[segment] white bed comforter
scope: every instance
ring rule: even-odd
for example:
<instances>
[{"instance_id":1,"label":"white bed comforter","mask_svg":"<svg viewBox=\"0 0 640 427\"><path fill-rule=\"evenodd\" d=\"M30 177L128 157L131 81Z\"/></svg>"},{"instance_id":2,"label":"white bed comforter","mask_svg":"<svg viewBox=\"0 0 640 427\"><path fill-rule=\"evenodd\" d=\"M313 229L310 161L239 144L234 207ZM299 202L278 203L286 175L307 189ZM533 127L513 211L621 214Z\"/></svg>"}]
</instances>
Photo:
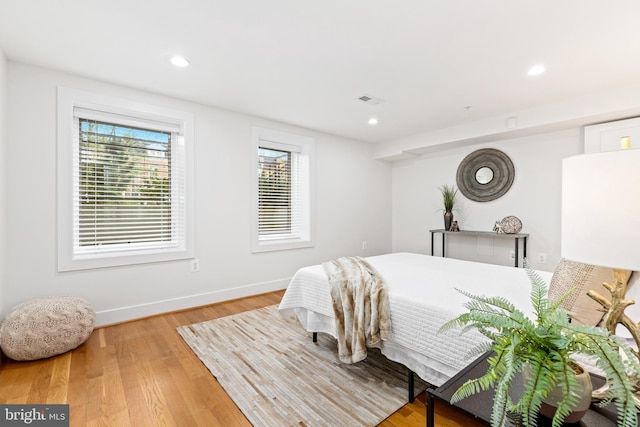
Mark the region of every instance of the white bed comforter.
<instances>
[{"instance_id":1,"label":"white bed comforter","mask_svg":"<svg viewBox=\"0 0 640 427\"><path fill-rule=\"evenodd\" d=\"M438 334L440 326L465 311L463 305L468 299L455 290L455 288L486 296L504 296L527 313L531 311L530 292L530 282L524 269L409 253L396 253L365 258L382 275L389 288L392 328L392 337L378 346L385 356L406 366L427 382L439 386L469 364L468 351L485 338L475 331L462 334L454 330ZM300 269L293 277L279 306L280 314L285 317L296 317L308 332L323 332L336 336L330 292L330 285L321 264ZM548 282L553 273L537 271Z\"/></svg>"}]
</instances>

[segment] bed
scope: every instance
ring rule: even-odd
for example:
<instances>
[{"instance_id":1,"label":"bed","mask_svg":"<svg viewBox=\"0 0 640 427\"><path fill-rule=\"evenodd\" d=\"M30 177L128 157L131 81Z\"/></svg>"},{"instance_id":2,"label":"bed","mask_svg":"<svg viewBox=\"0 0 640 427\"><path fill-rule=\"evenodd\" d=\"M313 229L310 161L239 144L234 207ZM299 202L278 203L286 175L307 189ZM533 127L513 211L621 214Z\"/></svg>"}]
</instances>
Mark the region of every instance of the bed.
<instances>
[{"instance_id":1,"label":"bed","mask_svg":"<svg viewBox=\"0 0 640 427\"><path fill-rule=\"evenodd\" d=\"M441 385L471 362L468 352L481 340L486 339L475 330L462 334L455 330L439 333L440 326L463 312L467 298L458 292L456 288L476 294L491 296L504 296L527 313L531 305L529 300L530 282L525 269L444 258L412 253L394 253L384 255L368 257L367 261L381 274L388 286L392 326L392 337L378 345L382 353L389 359L400 363L427 382L435 386ZM308 332L326 333L336 337L336 332L328 279L321 264L299 269L290 282L279 306L282 317L296 317ZM554 273L537 271L540 276L549 283Z\"/></svg>"}]
</instances>

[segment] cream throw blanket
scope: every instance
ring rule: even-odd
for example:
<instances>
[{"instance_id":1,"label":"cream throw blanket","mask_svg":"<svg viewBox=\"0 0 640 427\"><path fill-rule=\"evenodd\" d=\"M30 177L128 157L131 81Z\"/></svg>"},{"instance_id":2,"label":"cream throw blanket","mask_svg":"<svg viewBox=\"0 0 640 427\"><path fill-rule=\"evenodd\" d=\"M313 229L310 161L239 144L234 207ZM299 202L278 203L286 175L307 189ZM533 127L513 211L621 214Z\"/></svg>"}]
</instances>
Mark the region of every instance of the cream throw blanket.
<instances>
[{"instance_id":1,"label":"cream throw blanket","mask_svg":"<svg viewBox=\"0 0 640 427\"><path fill-rule=\"evenodd\" d=\"M387 287L382 278L369 263L360 257L344 257L324 263L323 267L328 277L331 288L331 294L336 325L339 359L345 363L355 363L366 358L367 354L367 348L379 344L381 340L388 340L391 336L391 318Z\"/></svg>"}]
</instances>

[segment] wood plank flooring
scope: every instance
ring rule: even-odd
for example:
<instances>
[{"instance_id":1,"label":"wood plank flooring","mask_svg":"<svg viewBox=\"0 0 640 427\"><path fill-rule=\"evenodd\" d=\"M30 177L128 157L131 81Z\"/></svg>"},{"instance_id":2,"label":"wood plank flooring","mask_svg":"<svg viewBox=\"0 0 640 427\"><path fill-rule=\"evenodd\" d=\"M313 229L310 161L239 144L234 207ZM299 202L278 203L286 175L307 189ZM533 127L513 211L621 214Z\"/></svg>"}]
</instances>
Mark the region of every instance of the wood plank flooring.
<instances>
[{"instance_id":1,"label":"wood plank flooring","mask_svg":"<svg viewBox=\"0 0 640 427\"><path fill-rule=\"evenodd\" d=\"M279 303L283 292L275 292L162 315L96 329L86 343L71 352L45 360L26 362L18 362L5 359L0 366L0 403L32 404L65 403L70 404L70 426L174 426L243 427L251 425L215 379L175 331L178 326L204 321ZM406 405L379 425L386 427L425 426L424 395L414 402ZM436 405L436 425L442 427L475 427L480 425L449 410L442 405Z\"/></svg>"}]
</instances>

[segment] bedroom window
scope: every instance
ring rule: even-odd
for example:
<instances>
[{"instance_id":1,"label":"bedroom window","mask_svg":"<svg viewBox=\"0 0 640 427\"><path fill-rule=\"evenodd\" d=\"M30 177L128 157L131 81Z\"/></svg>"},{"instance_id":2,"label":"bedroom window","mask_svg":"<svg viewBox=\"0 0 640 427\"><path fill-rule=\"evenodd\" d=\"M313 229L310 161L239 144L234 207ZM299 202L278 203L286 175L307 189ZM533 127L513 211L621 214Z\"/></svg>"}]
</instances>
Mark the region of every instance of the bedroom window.
<instances>
[{"instance_id":1,"label":"bedroom window","mask_svg":"<svg viewBox=\"0 0 640 427\"><path fill-rule=\"evenodd\" d=\"M252 251L256 252L309 247L313 246L312 175L312 163L314 140L310 138L261 128L253 128L253 182L252 203L253 207L252 224Z\"/></svg>"},{"instance_id":2,"label":"bedroom window","mask_svg":"<svg viewBox=\"0 0 640 427\"><path fill-rule=\"evenodd\" d=\"M192 164L188 138L192 133L192 115L180 113L92 94L59 88L59 166L58 175L59 203L58 270L63 271L189 258L193 257L193 247L191 180L192 173L188 165Z\"/></svg>"}]
</instances>

